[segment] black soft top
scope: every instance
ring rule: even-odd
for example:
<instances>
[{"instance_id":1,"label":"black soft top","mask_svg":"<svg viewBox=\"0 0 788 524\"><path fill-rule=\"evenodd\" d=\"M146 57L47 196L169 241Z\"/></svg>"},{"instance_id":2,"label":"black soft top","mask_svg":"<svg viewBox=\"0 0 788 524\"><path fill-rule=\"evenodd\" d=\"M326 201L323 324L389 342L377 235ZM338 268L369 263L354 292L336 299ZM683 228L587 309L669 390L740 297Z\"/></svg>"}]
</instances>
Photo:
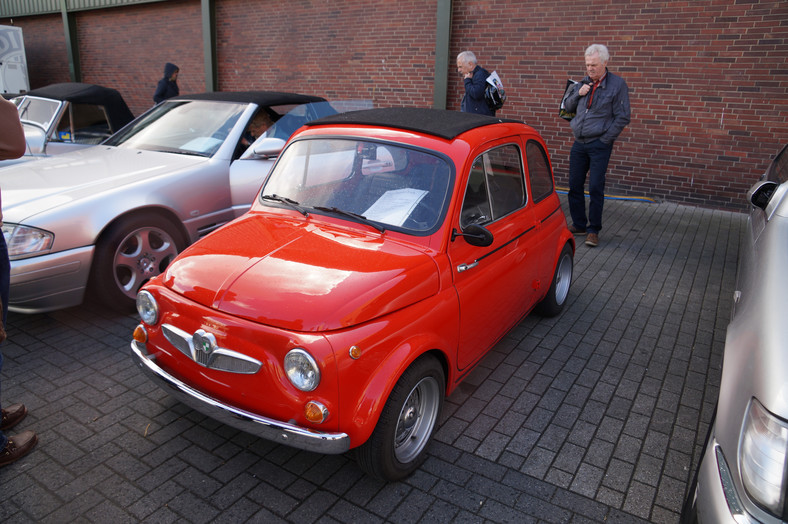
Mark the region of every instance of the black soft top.
<instances>
[{"instance_id":1,"label":"black soft top","mask_svg":"<svg viewBox=\"0 0 788 524\"><path fill-rule=\"evenodd\" d=\"M339 124L361 125L394 128L427 134L450 140L469 130L484 126L507 122L512 123L522 123L520 121L470 113L446 110L404 107L393 107L347 112L334 115L308 122L307 126Z\"/></svg>"},{"instance_id":2,"label":"black soft top","mask_svg":"<svg viewBox=\"0 0 788 524\"><path fill-rule=\"evenodd\" d=\"M243 92L215 92L181 95L167 99L167 101L188 100L198 100L221 101L244 103L254 103L262 107L291 104L301 104L313 102L322 102L326 100L322 97L292 93L267 91L245 91Z\"/></svg>"},{"instance_id":3,"label":"black soft top","mask_svg":"<svg viewBox=\"0 0 788 524\"><path fill-rule=\"evenodd\" d=\"M133 115L119 92L111 88L92 84L73 82L51 84L40 88L34 89L19 96L32 96L76 103L94 104L103 106L107 113L112 129L116 131L133 119Z\"/></svg>"}]
</instances>

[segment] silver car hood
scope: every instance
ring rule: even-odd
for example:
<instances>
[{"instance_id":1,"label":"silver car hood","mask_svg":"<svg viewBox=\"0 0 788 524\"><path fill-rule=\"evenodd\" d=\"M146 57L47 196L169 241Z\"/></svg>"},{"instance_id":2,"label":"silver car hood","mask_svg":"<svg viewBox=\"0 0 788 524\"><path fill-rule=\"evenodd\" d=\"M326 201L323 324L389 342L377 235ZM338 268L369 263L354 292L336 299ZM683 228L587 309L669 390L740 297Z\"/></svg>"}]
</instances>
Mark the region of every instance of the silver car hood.
<instances>
[{"instance_id":1,"label":"silver car hood","mask_svg":"<svg viewBox=\"0 0 788 524\"><path fill-rule=\"evenodd\" d=\"M20 223L40 213L51 209L162 175L172 175L184 169L192 169L197 165L208 162L209 158L194 156L102 146L98 146L32 162L26 162L0 170L0 182L4 222Z\"/></svg>"}]
</instances>

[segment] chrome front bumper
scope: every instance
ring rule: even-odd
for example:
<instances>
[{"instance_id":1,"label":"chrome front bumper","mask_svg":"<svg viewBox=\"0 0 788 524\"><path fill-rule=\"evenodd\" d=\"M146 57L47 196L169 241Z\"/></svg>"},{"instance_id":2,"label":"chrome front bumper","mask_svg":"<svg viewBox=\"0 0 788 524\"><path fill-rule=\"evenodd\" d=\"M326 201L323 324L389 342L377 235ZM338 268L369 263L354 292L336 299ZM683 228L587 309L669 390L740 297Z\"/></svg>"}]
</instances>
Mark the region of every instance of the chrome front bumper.
<instances>
[{"instance_id":1,"label":"chrome front bumper","mask_svg":"<svg viewBox=\"0 0 788 524\"><path fill-rule=\"evenodd\" d=\"M143 345L132 340L131 347L133 357L144 373L160 387L184 404L222 423L250 434L295 448L325 454L341 454L349 449L350 439L346 433L327 433L317 432L287 423L257 415L220 402L200 392L169 374L156 364L155 358L148 355Z\"/></svg>"}]
</instances>

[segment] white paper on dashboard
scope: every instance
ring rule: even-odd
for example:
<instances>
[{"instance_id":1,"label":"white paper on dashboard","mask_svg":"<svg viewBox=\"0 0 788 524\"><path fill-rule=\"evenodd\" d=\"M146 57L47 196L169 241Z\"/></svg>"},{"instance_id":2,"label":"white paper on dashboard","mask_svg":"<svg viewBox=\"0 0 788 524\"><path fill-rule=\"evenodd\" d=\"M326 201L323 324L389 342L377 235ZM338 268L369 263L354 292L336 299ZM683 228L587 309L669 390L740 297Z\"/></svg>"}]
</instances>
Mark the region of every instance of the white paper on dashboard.
<instances>
[{"instance_id":1,"label":"white paper on dashboard","mask_svg":"<svg viewBox=\"0 0 788 524\"><path fill-rule=\"evenodd\" d=\"M410 215L413 210L427 193L428 191L411 188L392 190L388 191L379 197L377 201L368 208L363 214L367 219L383 223L397 226L401 226Z\"/></svg>"}]
</instances>

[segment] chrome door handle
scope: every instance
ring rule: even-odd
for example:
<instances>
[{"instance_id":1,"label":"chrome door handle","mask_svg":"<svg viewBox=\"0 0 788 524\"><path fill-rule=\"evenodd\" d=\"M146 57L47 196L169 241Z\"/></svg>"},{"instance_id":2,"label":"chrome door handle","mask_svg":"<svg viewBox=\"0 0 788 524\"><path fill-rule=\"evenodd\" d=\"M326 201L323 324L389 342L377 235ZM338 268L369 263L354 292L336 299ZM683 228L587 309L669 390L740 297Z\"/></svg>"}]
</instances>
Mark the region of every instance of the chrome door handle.
<instances>
[{"instance_id":1,"label":"chrome door handle","mask_svg":"<svg viewBox=\"0 0 788 524\"><path fill-rule=\"evenodd\" d=\"M459 272L463 272L467 270L471 269L477 266L479 261L475 261L469 264L461 264L457 267L457 271Z\"/></svg>"}]
</instances>

